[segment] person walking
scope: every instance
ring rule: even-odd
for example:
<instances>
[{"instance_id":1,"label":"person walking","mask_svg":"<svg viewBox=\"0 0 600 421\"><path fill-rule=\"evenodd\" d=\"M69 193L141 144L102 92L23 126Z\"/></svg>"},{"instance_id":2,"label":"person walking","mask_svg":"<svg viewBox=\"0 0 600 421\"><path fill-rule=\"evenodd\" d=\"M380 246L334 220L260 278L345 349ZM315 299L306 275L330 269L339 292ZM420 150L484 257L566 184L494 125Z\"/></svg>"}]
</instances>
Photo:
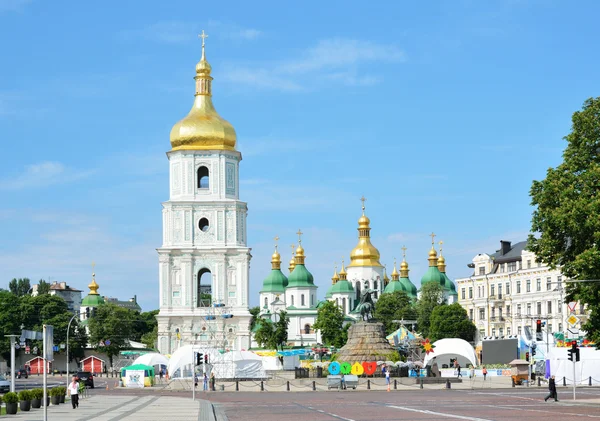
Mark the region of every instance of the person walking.
<instances>
[{"instance_id":1,"label":"person walking","mask_svg":"<svg viewBox=\"0 0 600 421\"><path fill-rule=\"evenodd\" d=\"M390 389L390 371L389 366L388 368L386 364L383 364L382 369L382 371L384 375L386 380L387 390L389 393Z\"/></svg>"},{"instance_id":2,"label":"person walking","mask_svg":"<svg viewBox=\"0 0 600 421\"><path fill-rule=\"evenodd\" d=\"M208 378L206 373L204 373L203 378L203 391L207 391L208 389Z\"/></svg>"},{"instance_id":3,"label":"person walking","mask_svg":"<svg viewBox=\"0 0 600 421\"><path fill-rule=\"evenodd\" d=\"M457 377L457 379L461 378L462 377L461 368L460 363L459 365L458 360L456 360Z\"/></svg>"},{"instance_id":4,"label":"person walking","mask_svg":"<svg viewBox=\"0 0 600 421\"><path fill-rule=\"evenodd\" d=\"M555 382L555 377L553 374L549 380L548 389L549 387L549 394L543 399L546 401L550 398L554 398L555 402L558 402L556 385Z\"/></svg>"},{"instance_id":5,"label":"person walking","mask_svg":"<svg viewBox=\"0 0 600 421\"><path fill-rule=\"evenodd\" d=\"M469 374L469 378L471 378L471 379L475 377L475 370L473 365L471 365L470 368Z\"/></svg>"},{"instance_id":6,"label":"person walking","mask_svg":"<svg viewBox=\"0 0 600 421\"><path fill-rule=\"evenodd\" d=\"M69 385L67 391L71 398L71 401L73 409L74 409L78 408L79 402L79 384L77 380L76 376L73 376L72 381Z\"/></svg>"},{"instance_id":7,"label":"person walking","mask_svg":"<svg viewBox=\"0 0 600 421\"><path fill-rule=\"evenodd\" d=\"M485 366L483 366L482 373L484 378L484 382L486 380L487 372L487 370Z\"/></svg>"}]
</instances>

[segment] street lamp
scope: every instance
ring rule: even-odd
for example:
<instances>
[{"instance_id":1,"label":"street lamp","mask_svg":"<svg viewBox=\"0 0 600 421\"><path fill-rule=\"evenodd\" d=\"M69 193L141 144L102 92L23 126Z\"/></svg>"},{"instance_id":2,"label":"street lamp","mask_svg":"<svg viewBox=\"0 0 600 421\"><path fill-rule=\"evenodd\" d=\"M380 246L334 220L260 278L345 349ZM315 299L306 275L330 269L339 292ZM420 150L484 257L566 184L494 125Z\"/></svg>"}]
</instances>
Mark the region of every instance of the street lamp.
<instances>
[{"instance_id":1,"label":"street lamp","mask_svg":"<svg viewBox=\"0 0 600 421\"><path fill-rule=\"evenodd\" d=\"M69 336L70 326L72 322L78 314L74 314L70 320L68 324L67 332L66 347L66 378L68 382L69 374Z\"/></svg>"}]
</instances>

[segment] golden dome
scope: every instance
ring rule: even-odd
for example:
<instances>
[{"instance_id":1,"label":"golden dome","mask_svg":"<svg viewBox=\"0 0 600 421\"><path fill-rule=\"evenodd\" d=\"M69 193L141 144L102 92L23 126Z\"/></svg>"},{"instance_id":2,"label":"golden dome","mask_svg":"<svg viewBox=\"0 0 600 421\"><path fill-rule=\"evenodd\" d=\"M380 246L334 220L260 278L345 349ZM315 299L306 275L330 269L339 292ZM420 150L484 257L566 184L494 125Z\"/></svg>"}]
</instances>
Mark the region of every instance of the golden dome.
<instances>
[{"instance_id":1,"label":"golden dome","mask_svg":"<svg viewBox=\"0 0 600 421\"><path fill-rule=\"evenodd\" d=\"M351 260L349 267L382 267L381 263L379 262L380 254L377 248L371 244L370 237L370 220L365 214L364 197L360 199L364 202L362 208L363 213L358 222L359 240L357 245L350 254Z\"/></svg>"},{"instance_id":2,"label":"golden dome","mask_svg":"<svg viewBox=\"0 0 600 421\"><path fill-rule=\"evenodd\" d=\"M95 278L95 273L93 273L92 276L92 280L88 287L90 290L89 294L92 295L99 295L97 291L99 289L99 285L96 283Z\"/></svg>"},{"instance_id":3,"label":"golden dome","mask_svg":"<svg viewBox=\"0 0 600 421\"><path fill-rule=\"evenodd\" d=\"M339 273L339 279L342 280L346 280L347 274L346 270L345 272L344 262L342 259L342 265L341 269Z\"/></svg>"},{"instance_id":4,"label":"golden dome","mask_svg":"<svg viewBox=\"0 0 600 421\"><path fill-rule=\"evenodd\" d=\"M394 258L394 266L393 271L391 275L391 279L394 281L400 280L399 279L399 274L397 270L396 264L396 260Z\"/></svg>"},{"instance_id":5,"label":"golden dome","mask_svg":"<svg viewBox=\"0 0 600 421\"><path fill-rule=\"evenodd\" d=\"M281 266L281 258L280 254L277 249L277 247L276 245L275 251L272 255L271 261L272 265L272 269L275 269L280 270Z\"/></svg>"},{"instance_id":6,"label":"golden dome","mask_svg":"<svg viewBox=\"0 0 600 421\"><path fill-rule=\"evenodd\" d=\"M446 268L445 259L442 254L442 251L443 241L441 241L439 242L440 248L439 256L437 262L438 270L443 273L447 272L446 271Z\"/></svg>"},{"instance_id":7,"label":"golden dome","mask_svg":"<svg viewBox=\"0 0 600 421\"><path fill-rule=\"evenodd\" d=\"M205 57L204 35L203 33L202 54L201 60L196 64L196 90L194 103L188 115L174 125L170 134L170 139L172 150L235 150L236 144L236 134L233 126L217 113L212 102L212 91L211 84L213 79L210 75L211 67Z\"/></svg>"},{"instance_id":8,"label":"golden dome","mask_svg":"<svg viewBox=\"0 0 600 421\"><path fill-rule=\"evenodd\" d=\"M293 244L291 245L292 253L292 257L290 261L289 260L289 264L288 268L290 273L293 272L294 269L296 264L295 262L295 258L294 253L295 245Z\"/></svg>"},{"instance_id":9,"label":"golden dome","mask_svg":"<svg viewBox=\"0 0 600 421\"><path fill-rule=\"evenodd\" d=\"M428 255L429 266L431 267L433 266L437 266L437 262L438 258L437 257L437 253L435 249L432 244L432 247Z\"/></svg>"},{"instance_id":10,"label":"golden dome","mask_svg":"<svg viewBox=\"0 0 600 421\"><path fill-rule=\"evenodd\" d=\"M335 284L340 278L337 272L337 266L334 272L334 274L331 279L332 279L332 283Z\"/></svg>"}]
</instances>

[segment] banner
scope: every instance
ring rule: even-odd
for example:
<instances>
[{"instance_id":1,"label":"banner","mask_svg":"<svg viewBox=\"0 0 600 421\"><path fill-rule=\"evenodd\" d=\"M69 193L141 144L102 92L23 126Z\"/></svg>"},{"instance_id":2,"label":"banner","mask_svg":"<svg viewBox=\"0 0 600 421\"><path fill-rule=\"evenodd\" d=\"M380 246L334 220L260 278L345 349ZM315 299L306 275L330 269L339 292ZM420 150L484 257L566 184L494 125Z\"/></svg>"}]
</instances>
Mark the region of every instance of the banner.
<instances>
[{"instance_id":1,"label":"banner","mask_svg":"<svg viewBox=\"0 0 600 421\"><path fill-rule=\"evenodd\" d=\"M44 358L48 361L53 361L53 350L54 346L53 339L53 326L49 325L44 325L44 344L45 348L44 350L45 354Z\"/></svg>"},{"instance_id":2,"label":"banner","mask_svg":"<svg viewBox=\"0 0 600 421\"><path fill-rule=\"evenodd\" d=\"M125 386L129 388L144 388L144 380L145 370L126 370L126 381Z\"/></svg>"}]
</instances>

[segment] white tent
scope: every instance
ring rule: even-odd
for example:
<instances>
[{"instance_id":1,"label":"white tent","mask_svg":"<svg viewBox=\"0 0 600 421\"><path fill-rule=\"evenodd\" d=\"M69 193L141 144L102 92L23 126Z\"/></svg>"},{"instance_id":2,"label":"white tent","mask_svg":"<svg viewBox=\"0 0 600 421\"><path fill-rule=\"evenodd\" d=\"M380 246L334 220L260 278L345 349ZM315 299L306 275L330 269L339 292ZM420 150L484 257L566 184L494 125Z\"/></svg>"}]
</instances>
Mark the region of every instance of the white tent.
<instances>
[{"instance_id":1,"label":"white tent","mask_svg":"<svg viewBox=\"0 0 600 421\"><path fill-rule=\"evenodd\" d=\"M262 378L266 377L265 371L263 367L263 358L252 352L246 351L232 351L222 354L215 350L202 350L201 352L208 354L209 362L205 368L209 373L212 372L217 379L224 378ZM186 345L179 348L172 354L167 367L170 378L188 378L192 376L193 353L199 351L197 346L192 349L192 345Z\"/></svg>"},{"instance_id":2,"label":"white tent","mask_svg":"<svg viewBox=\"0 0 600 421\"><path fill-rule=\"evenodd\" d=\"M439 340L433 343L434 346L433 353L429 353L424 360L424 366L428 365L434 358L438 358L444 356L460 356L464 358L474 366L477 366L477 358L474 349L467 341L456 338L448 338Z\"/></svg>"},{"instance_id":3,"label":"white tent","mask_svg":"<svg viewBox=\"0 0 600 421\"><path fill-rule=\"evenodd\" d=\"M151 366L163 365L167 366L169 364L169 360L163 355L158 353L148 353L138 357L133 363L132 365L141 364Z\"/></svg>"},{"instance_id":4,"label":"white tent","mask_svg":"<svg viewBox=\"0 0 600 421\"><path fill-rule=\"evenodd\" d=\"M596 385L600 384L600 351L590 347L580 347L580 361L575 363L575 374L576 384L582 384L587 385L589 381L589 377L592 377L592 384ZM564 376L567 384L573 384L573 362L568 360L568 351L571 347L553 347L548 354L547 359L549 360L550 370L546 374L556 376L556 382L562 384Z\"/></svg>"}]
</instances>

